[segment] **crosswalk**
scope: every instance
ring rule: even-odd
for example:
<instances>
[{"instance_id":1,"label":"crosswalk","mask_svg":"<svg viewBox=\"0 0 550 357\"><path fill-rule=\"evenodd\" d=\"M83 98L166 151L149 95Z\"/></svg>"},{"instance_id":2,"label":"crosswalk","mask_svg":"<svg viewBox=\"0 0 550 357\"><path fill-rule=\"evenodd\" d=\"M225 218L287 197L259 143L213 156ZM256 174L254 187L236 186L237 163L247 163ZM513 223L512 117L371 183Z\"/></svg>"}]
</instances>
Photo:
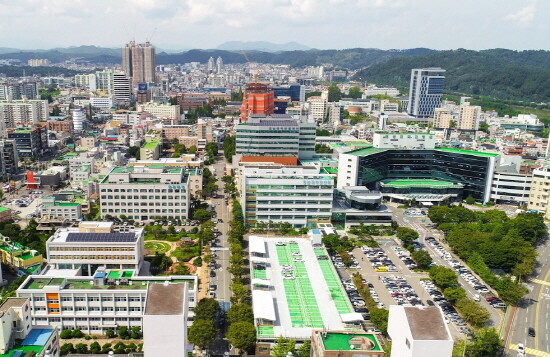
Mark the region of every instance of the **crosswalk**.
<instances>
[{"instance_id":1,"label":"crosswalk","mask_svg":"<svg viewBox=\"0 0 550 357\"><path fill-rule=\"evenodd\" d=\"M550 282L549 282L542 280L533 278L529 280L531 281L531 282L543 285L550 286Z\"/></svg>"},{"instance_id":2,"label":"crosswalk","mask_svg":"<svg viewBox=\"0 0 550 357\"><path fill-rule=\"evenodd\" d=\"M550 352L547 352L525 347L525 354L528 355L536 356L541 357L550 357ZM509 347L510 350L517 350L517 345L515 344L510 344Z\"/></svg>"}]
</instances>

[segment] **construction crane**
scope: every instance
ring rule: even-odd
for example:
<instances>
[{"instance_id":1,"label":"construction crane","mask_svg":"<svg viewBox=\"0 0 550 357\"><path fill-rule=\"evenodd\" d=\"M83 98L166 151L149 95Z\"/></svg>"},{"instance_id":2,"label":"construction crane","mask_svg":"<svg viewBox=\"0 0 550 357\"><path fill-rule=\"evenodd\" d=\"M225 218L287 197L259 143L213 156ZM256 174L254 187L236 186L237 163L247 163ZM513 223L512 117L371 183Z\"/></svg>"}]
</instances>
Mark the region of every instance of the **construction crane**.
<instances>
[{"instance_id":1,"label":"construction crane","mask_svg":"<svg viewBox=\"0 0 550 357\"><path fill-rule=\"evenodd\" d=\"M251 66L251 62L244 50L241 49L240 51L249 66L249 69ZM253 82L258 82L259 80L259 75L257 70L253 75Z\"/></svg>"},{"instance_id":2,"label":"construction crane","mask_svg":"<svg viewBox=\"0 0 550 357\"><path fill-rule=\"evenodd\" d=\"M153 30L153 31L150 37L148 38L150 39L145 39L147 40L145 41L150 43L152 39L156 32L157 28L156 26Z\"/></svg>"}]
</instances>

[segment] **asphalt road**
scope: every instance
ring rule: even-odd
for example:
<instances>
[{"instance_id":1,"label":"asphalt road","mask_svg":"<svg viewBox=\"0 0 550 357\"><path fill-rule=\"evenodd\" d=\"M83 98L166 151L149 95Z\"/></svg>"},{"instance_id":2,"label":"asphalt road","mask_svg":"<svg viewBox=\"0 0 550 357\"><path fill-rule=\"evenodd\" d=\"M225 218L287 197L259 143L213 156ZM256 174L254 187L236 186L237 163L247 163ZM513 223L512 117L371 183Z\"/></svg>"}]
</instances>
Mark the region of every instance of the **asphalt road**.
<instances>
[{"instance_id":1,"label":"asphalt road","mask_svg":"<svg viewBox=\"0 0 550 357\"><path fill-rule=\"evenodd\" d=\"M528 284L529 292L526 296L516 312L508 341L506 347L513 350L518 343L523 343L526 349L527 354L547 356L539 353L536 351L550 352L550 259L550 242L537 248L539 264L536 269ZM535 328L536 336L531 338L528 334L528 328ZM509 356L515 356L512 352Z\"/></svg>"},{"instance_id":2,"label":"asphalt road","mask_svg":"<svg viewBox=\"0 0 550 357\"><path fill-rule=\"evenodd\" d=\"M400 226L405 226L415 229L420 235L421 242L432 257L433 261L437 264L447 267L451 267L447 261L440 256L438 252L434 251L432 248L424 239L431 236L439 240L443 237L442 233L427 227L430 223L429 219L425 216L403 216L403 210L391 207L394 212L394 218ZM488 325L498 329L504 317L504 313L502 311L494 309L482 296L480 304L485 307L490 314ZM458 276L458 281L465 290L470 298L479 293L468 284L465 280ZM458 257L452 253L449 247L442 243L445 248L452 254L454 258L466 266L466 264ZM483 283L489 288L488 284Z\"/></svg>"},{"instance_id":3,"label":"asphalt road","mask_svg":"<svg viewBox=\"0 0 550 357\"><path fill-rule=\"evenodd\" d=\"M215 269L216 277L210 277L210 284L217 284L216 295L216 300L229 303L231 295L230 287L231 279L230 273L228 272L230 251L229 253L229 245L227 239L227 233L229 229L230 213L229 206L225 204L223 192L224 183L220 180L224 176L225 168L225 163L222 155L213 166L215 169L215 176L218 181L217 183L219 188L218 193L219 198L211 199L210 203L215 205L217 218L221 218L223 222L215 224L222 234L219 238L219 242L211 251L216 254L217 269Z\"/></svg>"}]
</instances>

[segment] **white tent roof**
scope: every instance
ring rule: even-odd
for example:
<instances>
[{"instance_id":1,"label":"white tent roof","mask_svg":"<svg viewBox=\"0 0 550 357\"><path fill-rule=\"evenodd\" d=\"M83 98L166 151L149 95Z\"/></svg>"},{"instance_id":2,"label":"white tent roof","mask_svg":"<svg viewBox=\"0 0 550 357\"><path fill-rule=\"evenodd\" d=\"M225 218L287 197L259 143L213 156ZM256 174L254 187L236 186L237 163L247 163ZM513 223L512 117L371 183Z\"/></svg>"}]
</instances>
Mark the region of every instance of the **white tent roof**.
<instances>
[{"instance_id":1,"label":"white tent roof","mask_svg":"<svg viewBox=\"0 0 550 357\"><path fill-rule=\"evenodd\" d=\"M421 201L422 205L427 206L433 206L433 203L429 202L422 202Z\"/></svg>"},{"instance_id":2,"label":"white tent roof","mask_svg":"<svg viewBox=\"0 0 550 357\"><path fill-rule=\"evenodd\" d=\"M254 317L267 320L274 321L276 320L275 310L272 295L270 291L258 290L252 290L252 297Z\"/></svg>"},{"instance_id":3,"label":"white tent roof","mask_svg":"<svg viewBox=\"0 0 550 357\"><path fill-rule=\"evenodd\" d=\"M363 319L362 315L359 313L352 312L354 313L349 313L341 314L340 316L342 321L345 322L354 322L359 320L362 321Z\"/></svg>"},{"instance_id":4,"label":"white tent roof","mask_svg":"<svg viewBox=\"0 0 550 357\"><path fill-rule=\"evenodd\" d=\"M262 237L254 236L249 236L249 249L250 253L266 254L266 249L264 240Z\"/></svg>"},{"instance_id":5,"label":"white tent roof","mask_svg":"<svg viewBox=\"0 0 550 357\"><path fill-rule=\"evenodd\" d=\"M252 281L253 286L255 284L266 285L270 285L270 283L271 283L269 279L261 279L256 278L252 279Z\"/></svg>"}]
</instances>

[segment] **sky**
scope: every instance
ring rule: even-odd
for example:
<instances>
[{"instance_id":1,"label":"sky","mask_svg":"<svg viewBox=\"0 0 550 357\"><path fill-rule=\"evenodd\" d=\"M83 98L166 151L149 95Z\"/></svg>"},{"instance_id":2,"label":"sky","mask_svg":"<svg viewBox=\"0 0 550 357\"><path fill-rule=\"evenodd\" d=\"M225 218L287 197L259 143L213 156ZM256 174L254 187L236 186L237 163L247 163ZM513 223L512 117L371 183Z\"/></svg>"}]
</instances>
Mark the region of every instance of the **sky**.
<instances>
[{"instance_id":1,"label":"sky","mask_svg":"<svg viewBox=\"0 0 550 357\"><path fill-rule=\"evenodd\" d=\"M550 0L544 0L47 0L0 0L0 46L24 49L41 49L85 45L119 47L132 39L142 43L148 38L158 48L174 50L197 48L214 48L226 41L267 41L275 43L297 42L311 47L323 49L363 48L399 49L421 47L436 49L449 49L464 48L477 50L490 48L527 49L550 49Z\"/></svg>"}]
</instances>

